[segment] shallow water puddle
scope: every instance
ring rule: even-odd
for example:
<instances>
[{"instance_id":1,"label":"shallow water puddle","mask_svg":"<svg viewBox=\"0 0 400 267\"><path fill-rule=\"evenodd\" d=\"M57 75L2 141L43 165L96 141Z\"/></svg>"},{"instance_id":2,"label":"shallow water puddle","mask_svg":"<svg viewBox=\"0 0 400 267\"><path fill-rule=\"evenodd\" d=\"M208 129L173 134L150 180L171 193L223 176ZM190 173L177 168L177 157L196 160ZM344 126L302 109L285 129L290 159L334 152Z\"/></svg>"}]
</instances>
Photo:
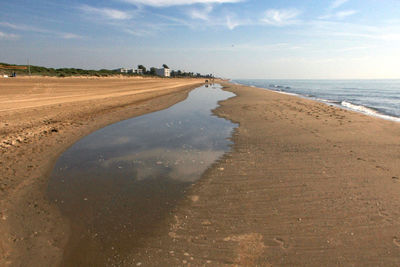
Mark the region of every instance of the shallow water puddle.
<instances>
[{"instance_id":1,"label":"shallow water puddle","mask_svg":"<svg viewBox=\"0 0 400 267\"><path fill-rule=\"evenodd\" d=\"M64 257L64 265L103 265L109 263L123 263L125 255L134 251L135 246L139 246L147 236L151 235L161 220L167 216L179 199L183 197L186 188L199 178L205 170L228 150L231 143L230 138L233 128L237 125L212 115L211 110L217 107L217 102L235 95L221 90L219 84L211 87L203 86L192 91L187 99L167 109L120 122L104 128L82 139L61 155L56 164L50 178L48 193L50 200L58 204L63 214L68 217L71 223L72 233Z\"/></svg>"}]
</instances>

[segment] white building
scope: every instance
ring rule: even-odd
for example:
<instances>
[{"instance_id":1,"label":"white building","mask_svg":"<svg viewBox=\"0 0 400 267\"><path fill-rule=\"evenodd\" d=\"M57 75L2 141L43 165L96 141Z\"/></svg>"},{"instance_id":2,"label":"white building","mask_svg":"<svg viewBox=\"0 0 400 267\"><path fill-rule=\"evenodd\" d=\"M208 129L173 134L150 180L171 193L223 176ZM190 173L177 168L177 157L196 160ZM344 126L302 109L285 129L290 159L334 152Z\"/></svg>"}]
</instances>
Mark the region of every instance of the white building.
<instances>
[{"instance_id":1,"label":"white building","mask_svg":"<svg viewBox=\"0 0 400 267\"><path fill-rule=\"evenodd\" d=\"M170 69L168 68L162 68L160 69L156 69L156 75L163 77L170 77Z\"/></svg>"},{"instance_id":2,"label":"white building","mask_svg":"<svg viewBox=\"0 0 400 267\"><path fill-rule=\"evenodd\" d=\"M122 73L128 73L128 69L126 68L117 68L119 69L115 69L115 71Z\"/></svg>"},{"instance_id":3,"label":"white building","mask_svg":"<svg viewBox=\"0 0 400 267\"><path fill-rule=\"evenodd\" d=\"M135 69L135 73L138 74L143 74L143 69Z\"/></svg>"}]
</instances>

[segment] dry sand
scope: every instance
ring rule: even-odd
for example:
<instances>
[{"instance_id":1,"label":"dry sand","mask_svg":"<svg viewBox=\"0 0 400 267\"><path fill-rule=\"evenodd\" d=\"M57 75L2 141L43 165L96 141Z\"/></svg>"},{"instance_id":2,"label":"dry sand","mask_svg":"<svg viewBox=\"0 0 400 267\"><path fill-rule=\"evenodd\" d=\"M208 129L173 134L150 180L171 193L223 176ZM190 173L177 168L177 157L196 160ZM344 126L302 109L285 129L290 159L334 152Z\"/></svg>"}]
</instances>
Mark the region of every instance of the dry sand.
<instances>
[{"instance_id":1,"label":"dry sand","mask_svg":"<svg viewBox=\"0 0 400 267\"><path fill-rule=\"evenodd\" d=\"M187 79L156 79L115 77L111 78L59 78L19 77L15 79L0 79L0 266L58 266L69 234L69 227L55 206L47 202L46 193L48 174L59 154L76 141L95 130L121 120L166 108L186 98L189 91L202 84L203 80Z\"/></svg>"},{"instance_id":2,"label":"dry sand","mask_svg":"<svg viewBox=\"0 0 400 267\"><path fill-rule=\"evenodd\" d=\"M130 257L109 262L110 265L143 266L236 266L398 266L400 261L400 124L367 116L309 100L255 88L226 84L226 90L234 92L237 96L221 103L215 114L241 124L232 137L234 143L232 150L210 168L190 190L184 201L154 231L156 237L151 237L141 246L133 249ZM3 136L17 136L26 130L18 131L18 119L27 118L27 132L42 126L40 134L34 135L2 150L1 163L1 265L8 261L15 265L28 263L32 266L55 265L59 262L69 229L53 206L47 204L44 194L47 180L45 173L51 166L56 156L75 140L103 125L155 109L153 103L164 103L155 98L137 105L127 101L126 106L111 97L105 101L94 100L77 102L61 103L61 107L43 108L13 117L14 125L5 113L0 113L2 123L7 119L11 130L5 131ZM184 94L170 94L162 98L178 100L184 98ZM47 119L53 113L60 114ZM31 125L29 121L39 121ZM42 125L45 119L48 125Z\"/></svg>"}]
</instances>

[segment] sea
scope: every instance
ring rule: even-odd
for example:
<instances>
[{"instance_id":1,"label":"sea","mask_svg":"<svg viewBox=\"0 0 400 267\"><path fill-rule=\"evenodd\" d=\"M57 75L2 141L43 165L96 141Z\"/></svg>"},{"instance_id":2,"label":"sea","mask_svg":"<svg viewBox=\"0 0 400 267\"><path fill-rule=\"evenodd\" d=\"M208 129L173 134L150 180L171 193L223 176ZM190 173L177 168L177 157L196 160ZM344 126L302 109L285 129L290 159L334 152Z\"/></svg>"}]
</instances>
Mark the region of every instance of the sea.
<instances>
[{"instance_id":1,"label":"sea","mask_svg":"<svg viewBox=\"0 0 400 267\"><path fill-rule=\"evenodd\" d=\"M391 80L387 79L377 80L281 80L259 79L239 79L231 81L238 84L256 87L263 88L285 94L295 95L311 99L369 115L389 120L400 122L400 80Z\"/></svg>"}]
</instances>

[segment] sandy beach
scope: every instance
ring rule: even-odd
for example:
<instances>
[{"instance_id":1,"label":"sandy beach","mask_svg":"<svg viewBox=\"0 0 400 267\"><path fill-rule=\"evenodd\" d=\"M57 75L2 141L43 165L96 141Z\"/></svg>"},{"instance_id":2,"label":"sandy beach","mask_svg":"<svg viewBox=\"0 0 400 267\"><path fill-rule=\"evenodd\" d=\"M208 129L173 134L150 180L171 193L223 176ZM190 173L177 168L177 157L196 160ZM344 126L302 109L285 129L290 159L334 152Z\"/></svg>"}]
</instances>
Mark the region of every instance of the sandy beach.
<instances>
[{"instance_id":1,"label":"sandy beach","mask_svg":"<svg viewBox=\"0 0 400 267\"><path fill-rule=\"evenodd\" d=\"M166 223L167 227L160 229L156 239L151 240L127 261L126 265L141 263L145 266L149 265L234 266L397 266L399 261L400 234L399 230L400 204L399 189L400 165L398 137L400 133L400 124L375 118L305 99L256 88L226 84L226 90L236 93L237 97L224 101L215 113L240 124L233 136L234 145L231 151L205 173L199 182L191 188L185 202L178 206Z\"/></svg>"},{"instance_id":2,"label":"sandy beach","mask_svg":"<svg viewBox=\"0 0 400 267\"><path fill-rule=\"evenodd\" d=\"M166 108L186 98L189 91L202 84L205 80L187 79L128 78L121 77L106 78L76 78L20 77L16 79L0 79L0 164L1 168L0 179L0 236L0 266L57 266L62 259L63 249L69 234L69 227L55 206L49 203L46 196L48 175L57 157L73 143L90 133L114 122Z\"/></svg>"},{"instance_id":3,"label":"sandy beach","mask_svg":"<svg viewBox=\"0 0 400 267\"><path fill-rule=\"evenodd\" d=\"M347 266L397 266L399 261L400 237L400 163L399 150L400 124L364 115L306 99L256 88L223 83L225 89L238 95L221 103L213 113L239 124L232 137L233 143L232 150L207 170L199 181L191 187L186 197L154 231L154 235L139 247L133 248L130 257L109 262L110 266ZM183 79L64 78L0 79L1 166L0 183L0 266L56 266L60 264L70 228L56 207L48 202L45 195L48 175L58 155L80 138L108 124L165 108L185 98L190 90L200 85L203 80Z\"/></svg>"}]
</instances>

